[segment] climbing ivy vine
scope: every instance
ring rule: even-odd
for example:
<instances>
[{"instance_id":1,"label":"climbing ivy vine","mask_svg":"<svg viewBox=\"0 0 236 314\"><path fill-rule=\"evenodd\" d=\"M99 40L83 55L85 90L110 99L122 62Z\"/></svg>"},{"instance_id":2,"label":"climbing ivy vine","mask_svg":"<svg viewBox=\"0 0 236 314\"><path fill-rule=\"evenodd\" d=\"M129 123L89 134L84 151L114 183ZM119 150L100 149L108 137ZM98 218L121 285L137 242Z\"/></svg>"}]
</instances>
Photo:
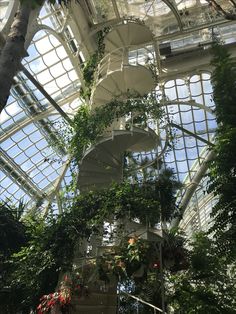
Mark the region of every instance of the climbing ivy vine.
<instances>
[{"instance_id":1,"label":"climbing ivy vine","mask_svg":"<svg viewBox=\"0 0 236 314\"><path fill-rule=\"evenodd\" d=\"M161 119L163 115L163 110L157 100L155 95L146 95L148 96L133 98L128 98L127 100L123 101L115 99L109 103L92 110L86 105L80 107L74 119L74 130L75 134L70 143L70 151L79 163L81 159L84 151L92 144L96 142L103 133L107 127L111 125L113 121L122 117L127 116L131 117L131 113L135 116L132 123L141 123L146 126L148 119Z\"/></svg>"},{"instance_id":2,"label":"climbing ivy vine","mask_svg":"<svg viewBox=\"0 0 236 314\"><path fill-rule=\"evenodd\" d=\"M97 38L97 50L91 55L83 66L82 71L83 76L85 85L83 89L82 87L80 91L80 96L86 100L90 98L91 94L91 90L94 82L95 74L99 61L103 58L105 49L104 40L105 35L109 32L109 27L107 27L100 31L96 34Z\"/></svg>"}]
</instances>

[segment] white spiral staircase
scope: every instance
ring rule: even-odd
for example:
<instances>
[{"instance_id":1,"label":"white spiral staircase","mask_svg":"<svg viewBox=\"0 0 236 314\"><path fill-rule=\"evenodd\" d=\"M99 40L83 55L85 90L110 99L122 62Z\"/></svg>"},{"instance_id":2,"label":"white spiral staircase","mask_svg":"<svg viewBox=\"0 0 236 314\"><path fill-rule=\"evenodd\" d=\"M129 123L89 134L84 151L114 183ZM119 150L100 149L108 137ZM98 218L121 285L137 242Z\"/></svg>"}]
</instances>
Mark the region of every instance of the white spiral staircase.
<instances>
[{"instance_id":1,"label":"white spiral staircase","mask_svg":"<svg viewBox=\"0 0 236 314\"><path fill-rule=\"evenodd\" d=\"M139 46L143 44L145 42L152 42L153 40L153 35L149 28L144 24L136 21L128 20L124 20L121 24L117 25L111 29L111 30L106 36L104 40L105 48L105 53L109 53L116 50L118 48L122 47Z\"/></svg>"},{"instance_id":2,"label":"white spiral staircase","mask_svg":"<svg viewBox=\"0 0 236 314\"><path fill-rule=\"evenodd\" d=\"M135 127L131 130L112 130L110 137L106 137L93 146L88 150L86 152L81 162L80 168L78 185L81 191L86 191L108 187L113 182L121 182L123 178L123 157L125 151L134 152L150 151L159 144L159 138L155 133L150 130L146 130Z\"/></svg>"},{"instance_id":3,"label":"white spiral staircase","mask_svg":"<svg viewBox=\"0 0 236 314\"><path fill-rule=\"evenodd\" d=\"M123 23L113 27L109 33L104 37L105 51L105 56L100 62L95 77L95 83L91 95L91 103L93 108L109 102L118 97L122 99L127 97L130 94L142 96L148 93L155 88L156 82L154 75L149 66L148 61L148 56L150 52L146 48L142 48L143 50L142 55L145 55L145 58L139 58L139 56L134 53L142 43L148 41L153 42L153 34L145 25L132 21L123 21Z\"/></svg>"},{"instance_id":4,"label":"white spiral staircase","mask_svg":"<svg viewBox=\"0 0 236 314\"><path fill-rule=\"evenodd\" d=\"M114 27L104 38L105 48L105 55L99 64L95 78L95 82L91 96L91 110L99 106L105 105L115 98L126 99L132 94L142 96L150 92L154 89L156 82L152 71L144 64L140 64L138 60L131 60L129 52L134 50L134 46L138 46L148 39L153 40L152 32L145 25L132 21L127 21ZM124 116L105 131L103 138L85 152L79 166L78 188L83 192L93 190L97 190L108 187L113 182L121 182L123 178L123 174L124 152L149 152L156 148L160 143L159 136L150 128L143 128L132 125L128 129L124 129ZM117 298L116 283L114 279L108 287L106 292L102 291L102 284L93 284L88 298L81 300L74 305L76 309L75 313L98 314L113 314L117 313L116 302ZM125 228L124 233L129 236L136 234L151 239L160 240L161 235L154 230L147 231L146 227L137 223L131 222L125 224Z\"/></svg>"}]
</instances>

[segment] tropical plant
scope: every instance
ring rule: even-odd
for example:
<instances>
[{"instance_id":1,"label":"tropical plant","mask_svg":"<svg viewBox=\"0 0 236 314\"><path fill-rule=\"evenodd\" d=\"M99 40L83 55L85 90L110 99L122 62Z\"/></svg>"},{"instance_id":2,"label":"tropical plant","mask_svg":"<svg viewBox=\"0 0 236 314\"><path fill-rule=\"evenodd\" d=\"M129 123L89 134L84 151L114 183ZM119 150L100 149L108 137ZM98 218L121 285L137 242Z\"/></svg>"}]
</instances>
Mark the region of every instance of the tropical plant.
<instances>
[{"instance_id":1,"label":"tropical plant","mask_svg":"<svg viewBox=\"0 0 236 314\"><path fill-rule=\"evenodd\" d=\"M15 300L9 296L8 281L9 274L10 270L10 266L8 262L10 257L13 253L18 251L23 246L27 243L28 238L26 234L26 229L23 223L19 221L19 218L22 207L21 203L19 208L13 207L5 203L4 204L0 203L0 279L0 312L5 313L12 311L13 314L15 310L14 305Z\"/></svg>"},{"instance_id":2,"label":"tropical plant","mask_svg":"<svg viewBox=\"0 0 236 314\"><path fill-rule=\"evenodd\" d=\"M22 246L26 243L27 239L25 232L25 226L19 221L21 208L21 202L19 208L11 208L9 205L0 203L0 251L2 256L7 256L16 251Z\"/></svg>"},{"instance_id":3,"label":"tropical plant","mask_svg":"<svg viewBox=\"0 0 236 314\"><path fill-rule=\"evenodd\" d=\"M75 297L80 298L84 293L83 291L87 289L84 285L83 281L81 277L78 273L73 272L65 275L63 279L60 283L58 288L56 292L51 293L47 295L43 295L40 299L40 303L37 307L37 314L44 314L51 313L52 310L56 310L56 311L64 314L69 313L71 306L72 298Z\"/></svg>"},{"instance_id":4,"label":"tropical plant","mask_svg":"<svg viewBox=\"0 0 236 314\"><path fill-rule=\"evenodd\" d=\"M26 216L22 222L24 229L24 235L27 240L12 255L7 257L4 262L4 271L3 283L0 295L1 301L1 311L4 313L14 314L19 311L28 312L38 304L38 301L41 296L49 293L54 290L58 282L58 277L61 272L66 271L70 271L74 255L75 245L80 238L87 237L87 232L79 221L72 215L64 215L54 218L50 218L47 220L39 216Z\"/></svg>"},{"instance_id":5,"label":"tropical plant","mask_svg":"<svg viewBox=\"0 0 236 314\"><path fill-rule=\"evenodd\" d=\"M175 310L175 313L194 313L198 314L213 313L235 313L236 309L235 288L235 281L236 277L235 266L229 264L226 256L217 254L217 243L213 240L209 239L205 233L198 233L190 244L191 249L188 254L189 268L185 271L178 272L174 274L169 274L169 286L167 290L169 296L168 301Z\"/></svg>"},{"instance_id":6,"label":"tropical plant","mask_svg":"<svg viewBox=\"0 0 236 314\"><path fill-rule=\"evenodd\" d=\"M235 175L236 171L236 110L235 106L236 98L235 94L236 76L236 65L235 61L231 59L227 50L217 44L214 48L214 58L212 63L215 67L212 77L213 91L213 95L216 106L215 111L218 124L216 135L215 146L212 150L216 153L213 161L210 165L210 171L209 192L211 192L216 196L217 200L216 204L213 208L212 212L213 220L213 226L210 230L218 240L220 253L224 250L234 261L236 256L236 248L235 244L236 234L236 196L235 189L236 179Z\"/></svg>"},{"instance_id":7,"label":"tropical plant","mask_svg":"<svg viewBox=\"0 0 236 314\"><path fill-rule=\"evenodd\" d=\"M109 281L111 273L116 276L123 291L130 293L152 304L161 308L163 273L166 281L169 277L181 271L185 270L189 267L187 260L188 250L184 248L185 238L176 230L172 230L168 233L164 233L164 238L156 241L147 240L139 236L126 237L120 240L120 243L110 248L99 258L97 264L99 268L99 272L104 280ZM125 306L132 309L135 301L125 298L123 294L121 298L122 304L121 313L127 313ZM141 312L148 310L145 306L140 306Z\"/></svg>"}]
</instances>

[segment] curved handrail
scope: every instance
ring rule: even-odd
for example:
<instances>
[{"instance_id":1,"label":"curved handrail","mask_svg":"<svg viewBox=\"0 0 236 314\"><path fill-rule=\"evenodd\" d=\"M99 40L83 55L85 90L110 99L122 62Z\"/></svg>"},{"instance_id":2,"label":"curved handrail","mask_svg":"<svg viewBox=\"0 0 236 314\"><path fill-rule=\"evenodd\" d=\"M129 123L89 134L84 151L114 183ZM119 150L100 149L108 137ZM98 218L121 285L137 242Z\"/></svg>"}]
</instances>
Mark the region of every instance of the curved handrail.
<instances>
[{"instance_id":1,"label":"curved handrail","mask_svg":"<svg viewBox=\"0 0 236 314\"><path fill-rule=\"evenodd\" d=\"M166 152L166 151L168 147L169 135L168 131L169 125L166 125L164 128L164 129L166 133L165 143L164 146L159 153L155 152L156 156L156 157L144 164L136 167L136 168L133 169L133 171L137 171L142 170L151 166L160 160ZM151 129L151 132L155 132L155 131L148 127L149 131L149 133Z\"/></svg>"},{"instance_id":2,"label":"curved handrail","mask_svg":"<svg viewBox=\"0 0 236 314\"><path fill-rule=\"evenodd\" d=\"M106 54L100 61L97 68L95 75L95 82L99 81L101 77L106 77L108 73L113 71L122 70L123 65L134 65L134 63L137 67L138 65L143 66L147 68L151 64L147 62L140 62L140 57L141 56L137 55L134 57L129 57L128 52L132 51L132 47L137 50L135 46L129 46L125 47L122 47L115 49L109 53ZM152 54L153 56L153 51L146 47L143 48L143 49L145 53L142 58L145 58L145 54L147 59L148 59L148 54ZM104 72L106 74L105 75L100 73ZM112 65L114 65L114 69L112 69Z\"/></svg>"},{"instance_id":3,"label":"curved handrail","mask_svg":"<svg viewBox=\"0 0 236 314\"><path fill-rule=\"evenodd\" d=\"M123 291L119 291L120 294L123 294L139 302L149 306L150 307L154 309L155 312L156 310L160 312L161 313L167 314L165 313L167 312L163 312L163 310L145 301L140 298L128 293Z\"/></svg>"}]
</instances>

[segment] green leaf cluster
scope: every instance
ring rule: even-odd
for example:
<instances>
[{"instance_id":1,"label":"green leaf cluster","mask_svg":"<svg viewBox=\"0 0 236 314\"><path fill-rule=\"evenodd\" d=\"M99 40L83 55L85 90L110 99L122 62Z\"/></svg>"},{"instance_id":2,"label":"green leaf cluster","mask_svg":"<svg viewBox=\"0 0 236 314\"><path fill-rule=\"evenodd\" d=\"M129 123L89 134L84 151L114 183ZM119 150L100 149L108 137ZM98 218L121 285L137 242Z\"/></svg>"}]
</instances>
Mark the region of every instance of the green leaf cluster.
<instances>
[{"instance_id":1,"label":"green leaf cluster","mask_svg":"<svg viewBox=\"0 0 236 314\"><path fill-rule=\"evenodd\" d=\"M128 238L124 238L121 242L119 246L115 246L110 254L105 253L99 261L100 270L102 269L104 278L108 278L109 272L113 272L117 277L123 289L126 289L133 294L146 301L161 308L161 279L162 273L160 263L160 242L150 241L135 236ZM171 230L170 232L164 234L164 240L161 245L163 254L162 253L163 268L165 273L166 279L176 273L176 271L186 269L187 265L182 263L187 257L187 250L183 247L185 240L183 236L176 230ZM126 314L126 308L130 308L132 301L126 299L122 297L122 303L121 312ZM179 254L182 249L182 254L181 259ZM141 310L141 314L145 307Z\"/></svg>"},{"instance_id":2,"label":"green leaf cluster","mask_svg":"<svg viewBox=\"0 0 236 314\"><path fill-rule=\"evenodd\" d=\"M36 306L41 296L54 290L58 282L58 277L61 271L66 270L71 270L75 245L79 239L87 235L87 231L81 223L75 217L64 214L54 219L45 220L39 216L32 216L28 215L19 223L23 231L21 237L26 240L13 251L2 261L1 268L0 303L0 308L2 313L14 314L19 311L26 313ZM14 234L14 230L15 220L8 225L9 230L12 230L9 235L18 239L18 232ZM3 238L4 246L9 243L10 239ZM4 220L0 217L1 222Z\"/></svg>"},{"instance_id":3,"label":"green leaf cluster","mask_svg":"<svg viewBox=\"0 0 236 314\"><path fill-rule=\"evenodd\" d=\"M110 28L106 27L104 29L98 32L97 32L96 36L97 42L97 50L91 55L83 66L82 71L84 81L85 85L83 89L82 87L80 91L80 96L86 100L90 98L91 94L91 91L94 83L95 75L96 70L101 59L103 58L105 49L104 38L107 33L108 33L109 29Z\"/></svg>"},{"instance_id":4,"label":"green leaf cluster","mask_svg":"<svg viewBox=\"0 0 236 314\"><path fill-rule=\"evenodd\" d=\"M213 95L216 107L215 111L218 124L218 128L216 134L215 146L213 149L215 153L215 157L213 161L210 165L210 174L209 191L215 194L218 200L213 209L212 213L214 224L211 230L216 238L218 239L220 252L224 249L229 258L235 260L236 254L236 195L235 191L236 177L235 178L236 170L236 96L235 92L236 82L236 62L230 56L225 47L217 45L214 48L214 57L212 63L215 67L212 77L213 91Z\"/></svg>"},{"instance_id":5,"label":"green leaf cluster","mask_svg":"<svg viewBox=\"0 0 236 314\"><path fill-rule=\"evenodd\" d=\"M27 237L25 233L25 228L23 224L19 221L17 212L17 208L11 208L6 204L0 203L0 251L1 256L5 257L12 253L18 249L27 242Z\"/></svg>"},{"instance_id":6,"label":"green leaf cluster","mask_svg":"<svg viewBox=\"0 0 236 314\"><path fill-rule=\"evenodd\" d=\"M192 313L196 314L213 313L235 313L236 309L236 292L235 281L236 277L235 266L228 264L227 257L216 253L217 249L217 243L213 240L209 239L205 233L198 233L190 245L191 249L188 254L189 268L185 271L180 272L168 276L169 283L168 298L168 302L174 309L176 313Z\"/></svg>"},{"instance_id":7,"label":"green leaf cluster","mask_svg":"<svg viewBox=\"0 0 236 314\"><path fill-rule=\"evenodd\" d=\"M109 127L115 119L130 115L130 113L135 113L136 120L139 119L139 123L147 124L147 121L150 117L154 119L160 119L163 114L163 110L153 94L140 98L131 98L124 101L115 99L109 103L91 110L85 105L80 107L73 121L75 133L70 143L70 151L78 163L81 160L84 152L90 145L96 142L103 133L107 127Z\"/></svg>"}]
</instances>

